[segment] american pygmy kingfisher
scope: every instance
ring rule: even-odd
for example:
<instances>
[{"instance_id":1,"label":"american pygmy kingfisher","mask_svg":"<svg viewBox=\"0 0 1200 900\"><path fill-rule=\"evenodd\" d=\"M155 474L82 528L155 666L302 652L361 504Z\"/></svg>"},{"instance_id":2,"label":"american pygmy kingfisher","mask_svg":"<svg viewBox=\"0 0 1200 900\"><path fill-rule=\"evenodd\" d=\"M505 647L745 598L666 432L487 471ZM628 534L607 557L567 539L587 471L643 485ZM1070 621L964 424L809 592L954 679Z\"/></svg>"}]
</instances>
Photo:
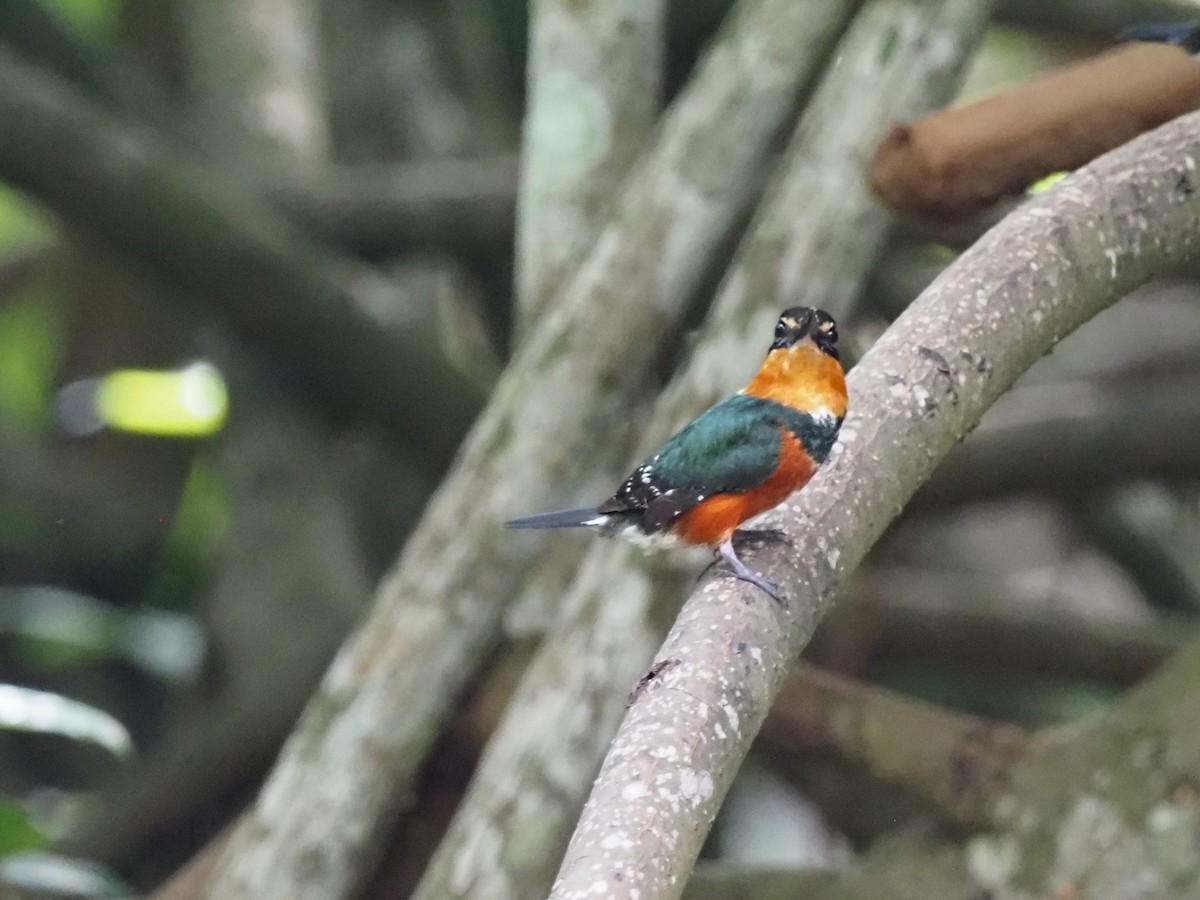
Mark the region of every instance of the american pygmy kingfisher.
<instances>
[{"instance_id":1,"label":"american pygmy kingfisher","mask_svg":"<svg viewBox=\"0 0 1200 900\"><path fill-rule=\"evenodd\" d=\"M589 527L603 534L620 536L640 544L683 544L716 546L736 577L757 586L782 603L779 587L740 561L732 543L736 537L751 534L737 530L744 521L775 506L808 482L833 447L846 411L847 395L844 372L838 356L836 321L826 312L803 306L784 310L775 328L773 341L760 369L740 392L714 405L666 441L656 453L634 470L609 499L594 507L557 511L512 520L504 524L513 528Z\"/></svg>"}]
</instances>

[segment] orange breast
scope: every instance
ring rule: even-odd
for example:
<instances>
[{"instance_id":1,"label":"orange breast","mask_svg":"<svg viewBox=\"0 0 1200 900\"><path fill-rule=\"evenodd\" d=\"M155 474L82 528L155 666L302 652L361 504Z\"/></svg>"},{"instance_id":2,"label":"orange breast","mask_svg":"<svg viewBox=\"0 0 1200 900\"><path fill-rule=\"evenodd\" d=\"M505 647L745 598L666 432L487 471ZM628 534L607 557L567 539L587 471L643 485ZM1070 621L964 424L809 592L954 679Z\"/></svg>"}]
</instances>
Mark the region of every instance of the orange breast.
<instances>
[{"instance_id":1,"label":"orange breast","mask_svg":"<svg viewBox=\"0 0 1200 900\"><path fill-rule=\"evenodd\" d=\"M800 442L789 430L781 427L781 457L775 471L761 484L744 492L715 494L697 504L677 519L671 527L671 531L687 543L702 545L718 545L746 520L777 505L810 480L817 467Z\"/></svg>"}]
</instances>

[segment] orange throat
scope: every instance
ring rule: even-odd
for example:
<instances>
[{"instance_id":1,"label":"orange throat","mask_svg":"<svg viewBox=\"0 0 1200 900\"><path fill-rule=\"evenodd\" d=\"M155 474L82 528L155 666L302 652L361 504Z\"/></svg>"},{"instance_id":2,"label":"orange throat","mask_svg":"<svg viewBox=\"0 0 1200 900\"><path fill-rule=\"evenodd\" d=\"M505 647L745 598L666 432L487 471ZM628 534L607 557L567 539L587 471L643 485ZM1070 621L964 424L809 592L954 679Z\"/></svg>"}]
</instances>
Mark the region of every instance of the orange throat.
<instances>
[{"instance_id":1,"label":"orange throat","mask_svg":"<svg viewBox=\"0 0 1200 900\"><path fill-rule=\"evenodd\" d=\"M847 397L844 371L839 361L820 350L807 339L790 347L770 351L759 370L743 390L747 394L781 403L799 411L816 414L827 412L836 417L845 416Z\"/></svg>"}]
</instances>

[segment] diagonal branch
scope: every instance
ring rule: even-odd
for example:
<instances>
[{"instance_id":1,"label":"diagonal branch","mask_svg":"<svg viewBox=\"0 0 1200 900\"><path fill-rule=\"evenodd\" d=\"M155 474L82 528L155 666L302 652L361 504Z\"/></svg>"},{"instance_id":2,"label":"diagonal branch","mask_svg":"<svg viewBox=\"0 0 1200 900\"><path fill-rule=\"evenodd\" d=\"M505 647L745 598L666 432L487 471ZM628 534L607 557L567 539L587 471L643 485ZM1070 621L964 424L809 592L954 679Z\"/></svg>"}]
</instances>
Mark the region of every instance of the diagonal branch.
<instances>
[{"instance_id":1,"label":"diagonal branch","mask_svg":"<svg viewBox=\"0 0 1200 900\"><path fill-rule=\"evenodd\" d=\"M1200 153L1200 114L1189 114L1106 155L1014 213L959 258L894 324L850 374L851 408L838 453L806 489L776 514L791 533L790 545L765 548L751 563L780 584L791 601L786 608L767 602L753 588L718 577L709 578L686 604L659 654L662 673L631 707L609 753L567 852L552 898L580 897L603 881L610 895L653 899L678 896L729 784L790 668L839 586L941 459L1024 370L1066 334L1144 281L1177 268L1200 252L1200 199L1196 192L1195 159Z\"/></svg>"},{"instance_id":2,"label":"diagonal branch","mask_svg":"<svg viewBox=\"0 0 1200 900\"><path fill-rule=\"evenodd\" d=\"M100 105L127 120L157 129L164 135L179 136L185 128L170 106L166 93L137 67L96 45L78 40L52 11L37 0L6 0L0 7L0 41L26 60L54 73Z\"/></svg>"}]
</instances>

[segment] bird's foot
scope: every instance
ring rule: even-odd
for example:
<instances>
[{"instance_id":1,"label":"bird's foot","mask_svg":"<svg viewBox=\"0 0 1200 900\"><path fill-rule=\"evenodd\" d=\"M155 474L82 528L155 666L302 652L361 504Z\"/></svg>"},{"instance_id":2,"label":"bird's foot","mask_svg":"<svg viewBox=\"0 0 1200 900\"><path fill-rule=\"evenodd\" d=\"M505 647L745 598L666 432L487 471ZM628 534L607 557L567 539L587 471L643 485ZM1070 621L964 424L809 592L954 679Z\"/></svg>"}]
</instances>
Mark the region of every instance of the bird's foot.
<instances>
[{"instance_id":1,"label":"bird's foot","mask_svg":"<svg viewBox=\"0 0 1200 900\"><path fill-rule=\"evenodd\" d=\"M719 552L729 567L727 571L734 577L757 586L783 607L787 608L787 602L778 585L761 575L748 568L738 557L732 545L732 538L728 538L718 546Z\"/></svg>"},{"instance_id":2,"label":"bird's foot","mask_svg":"<svg viewBox=\"0 0 1200 900\"><path fill-rule=\"evenodd\" d=\"M742 572L726 568L723 572L737 579L753 584L765 592L783 608L787 608L787 600L776 583L748 569Z\"/></svg>"},{"instance_id":3,"label":"bird's foot","mask_svg":"<svg viewBox=\"0 0 1200 900\"><path fill-rule=\"evenodd\" d=\"M733 539L739 541L756 541L762 543L777 543L786 542L790 539L782 529L772 528L763 529L736 529L733 534Z\"/></svg>"}]
</instances>

